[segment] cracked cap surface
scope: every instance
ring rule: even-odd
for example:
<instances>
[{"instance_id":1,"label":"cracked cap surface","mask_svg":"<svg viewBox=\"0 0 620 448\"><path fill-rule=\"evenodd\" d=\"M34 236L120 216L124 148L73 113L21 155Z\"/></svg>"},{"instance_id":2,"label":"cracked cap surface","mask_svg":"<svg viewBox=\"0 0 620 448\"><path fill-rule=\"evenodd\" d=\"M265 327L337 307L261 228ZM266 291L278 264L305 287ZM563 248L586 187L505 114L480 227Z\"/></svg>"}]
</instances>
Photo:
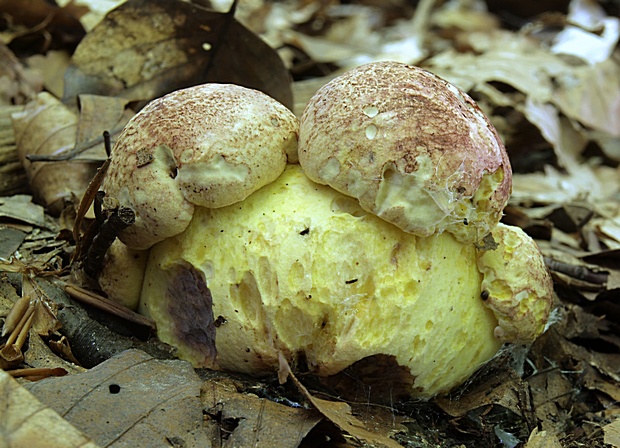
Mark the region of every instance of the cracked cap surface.
<instances>
[{"instance_id":1,"label":"cracked cap surface","mask_svg":"<svg viewBox=\"0 0 620 448\"><path fill-rule=\"evenodd\" d=\"M340 192L358 199L362 208L411 233L422 237L447 230L462 242L480 241L498 222L511 191L511 169L506 151L494 127L469 96L442 79L422 69L395 62L379 62L358 67L333 80L318 91L307 105L300 122L299 159L307 175L316 182L329 185Z\"/></svg>"},{"instance_id":2,"label":"cracked cap surface","mask_svg":"<svg viewBox=\"0 0 620 448\"><path fill-rule=\"evenodd\" d=\"M225 206L241 201L254 191L276 179L283 171L287 161L296 162L298 125L297 118L284 106L265 94L251 89L229 84L205 84L173 92L148 104L124 128L113 148L110 165L102 186L107 198L114 199L113 203L133 209L136 214L136 222L119 236L126 245L136 249L144 249L185 229L193 216L195 206L214 208Z\"/></svg>"}]
</instances>

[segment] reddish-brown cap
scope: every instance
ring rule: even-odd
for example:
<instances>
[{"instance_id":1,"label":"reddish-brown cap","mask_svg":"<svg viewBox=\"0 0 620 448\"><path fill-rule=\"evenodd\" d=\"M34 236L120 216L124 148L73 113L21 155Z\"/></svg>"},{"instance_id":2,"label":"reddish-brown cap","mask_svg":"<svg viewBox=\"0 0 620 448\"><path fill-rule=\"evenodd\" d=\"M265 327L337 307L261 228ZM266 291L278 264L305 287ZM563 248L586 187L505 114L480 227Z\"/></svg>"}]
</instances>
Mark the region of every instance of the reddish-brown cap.
<instances>
[{"instance_id":1,"label":"reddish-brown cap","mask_svg":"<svg viewBox=\"0 0 620 448\"><path fill-rule=\"evenodd\" d=\"M299 159L307 175L316 182L329 185L343 193L357 198L362 208L415 235L425 236L444 231L450 232L463 242L479 241L498 223L511 191L511 169L506 151L495 129L470 97L459 89L428 71L396 62L379 62L361 66L351 70L322 87L308 103L300 122Z\"/></svg>"},{"instance_id":2,"label":"reddish-brown cap","mask_svg":"<svg viewBox=\"0 0 620 448\"><path fill-rule=\"evenodd\" d=\"M127 125L113 148L110 165L102 186L110 203L131 208L136 214L136 222L119 236L125 244L136 249L145 249L160 241L183 231L191 220L195 206L218 208L241 201L254 191L276 179L284 170L287 160L296 161L298 125L297 117L284 106L264 93L231 84L205 84L173 92L148 104Z\"/></svg>"}]
</instances>

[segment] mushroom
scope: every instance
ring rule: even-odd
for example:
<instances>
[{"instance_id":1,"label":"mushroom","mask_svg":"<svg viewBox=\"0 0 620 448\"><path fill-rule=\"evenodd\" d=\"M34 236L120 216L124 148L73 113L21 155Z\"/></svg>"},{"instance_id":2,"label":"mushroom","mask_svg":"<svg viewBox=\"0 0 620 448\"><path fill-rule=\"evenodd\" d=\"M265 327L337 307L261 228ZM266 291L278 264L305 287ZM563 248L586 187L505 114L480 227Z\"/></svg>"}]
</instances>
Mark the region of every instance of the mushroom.
<instances>
[{"instance_id":1,"label":"mushroom","mask_svg":"<svg viewBox=\"0 0 620 448\"><path fill-rule=\"evenodd\" d=\"M259 374L275 372L282 354L291 364L324 377L334 377L350 367L372 365L381 382L388 383L386 369L400 370L398 393L423 398L450 391L492 358L506 342L530 343L544 330L552 303L552 284L536 244L521 229L498 224L512 184L507 154L493 127L466 94L427 72L398 63L375 63L349 71L321 89L305 108L299 131L299 165L291 151L296 125L273 137L288 155L289 164L267 172L273 174L250 194L230 173L237 172L219 161L227 186L221 193L238 198L227 205L205 201L187 201L178 179L184 167L172 135L179 134L178 107L147 107L120 137L112 156L131 164L111 163L108 199L135 208L142 226L123 235L124 241L150 248L138 310L156 320L159 338L178 348L178 355L197 366ZM232 140L250 134L247 150L236 142L238 160L256 152L256 141L267 147L273 132L253 132L265 117L244 112L241 122L221 115L239 115L231 107L213 109L218 96L199 102L209 120L225 123L216 131ZM181 200L180 206L166 203L163 218L186 207L192 210L179 226L158 223L161 201L134 188L150 186L145 180L157 174L164 179L155 187L165 197ZM206 121L197 113L183 118L185 128L196 129ZM137 155L145 146L155 156L146 166L136 162ZM196 183L194 189L217 195L224 183L212 182L207 189ZM212 178L191 170L193 182ZM146 175L130 174L147 167ZM195 91L211 91L205 85Z\"/></svg>"},{"instance_id":2,"label":"mushroom","mask_svg":"<svg viewBox=\"0 0 620 448\"><path fill-rule=\"evenodd\" d=\"M296 149L298 125L296 117L284 106L263 93L236 85L222 84L205 84L173 92L150 103L131 119L120 135L112 151L110 165L102 186L106 194L104 204L109 209L128 206L136 215L135 223L120 234L121 241L133 249L145 249L184 230L190 222L196 207L218 208L241 201L254 191L276 179L284 169L288 159L294 163L297 159Z\"/></svg>"},{"instance_id":3,"label":"mushroom","mask_svg":"<svg viewBox=\"0 0 620 448\"><path fill-rule=\"evenodd\" d=\"M121 233L106 255L98 281L101 288L108 297L134 309L139 299L146 256L145 250L160 241L182 232L191 220L196 207L222 207L242 200L254 191L276 179L288 162L297 162L297 142L298 120L287 108L262 92L231 84L207 84L176 91L151 102L130 120L121 133L112 151L110 165L102 185L106 214L123 206L135 212L135 223Z\"/></svg>"},{"instance_id":4,"label":"mushroom","mask_svg":"<svg viewBox=\"0 0 620 448\"><path fill-rule=\"evenodd\" d=\"M511 169L507 154L496 130L471 98L459 89L431 73L419 68L394 62L379 62L358 67L335 79L319 90L305 108L300 125L299 160L309 178L358 199L361 207L408 232L420 236L427 236L444 231L450 232L461 242L480 241L498 223L511 191Z\"/></svg>"}]
</instances>

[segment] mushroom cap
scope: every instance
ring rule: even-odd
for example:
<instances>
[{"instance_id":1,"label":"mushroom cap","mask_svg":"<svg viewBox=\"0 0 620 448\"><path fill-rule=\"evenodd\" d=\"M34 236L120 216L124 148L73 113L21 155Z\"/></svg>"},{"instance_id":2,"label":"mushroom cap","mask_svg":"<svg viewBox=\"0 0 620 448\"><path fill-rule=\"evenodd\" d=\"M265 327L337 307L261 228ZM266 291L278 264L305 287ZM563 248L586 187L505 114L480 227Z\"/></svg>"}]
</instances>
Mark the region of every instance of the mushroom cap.
<instances>
[{"instance_id":1,"label":"mushroom cap","mask_svg":"<svg viewBox=\"0 0 620 448\"><path fill-rule=\"evenodd\" d=\"M396 62L377 62L357 67L326 84L310 99L300 121L299 160L308 176L316 182L329 185L338 191L358 199L361 207L408 232L421 237L444 231L452 233L462 242L479 241L498 223L511 191L511 169L506 151L495 129L470 97L459 89L428 71Z\"/></svg>"},{"instance_id":2,"label":"mushroom cap","mask_svg":"<svg viewBox=\"0 0 620 448\"><path fill-rule=\"evenodd\" d=\"M107 198L104 204L109 208L123 206L131 208L137 214L135 223L121 233L120 238L127 246L136 249L145 249L157 242L179 233L189 224L196 206L214 208L226 206L245 199L248 195L277 178L285 168L287 161L297 162L298 119L286 107L262 92L230 84L205 84L173 92L151 102L130 120L114 145L108 170L102 186Z\"/></svg>"},{"instance_id":3,"label":"mushroom cap","mask_svg":"<svg viewBox=\"0 0 620 448\"><path fill-rule=\"evenodd\" d=\"M480 297L482 278L476 264L477 250L473 244L463 245L447 232L422 238L409 234L360 208L356 200L309 180L298 165L290 165L278 179L233 206L216 209L198 208L190 225L183 233L160 243L151 249L141 297L140 311L156 321L160 339L177 347L179 356L197 365L256 374L271 374L279 368L279 351L293 364L303 361L312 373L329 377L360 361L379 356L388 356L410 373L409 395L428 397L454 388L495 355L503 343L493 335L498 322Z\"/></svg>"},{"instance_id":4,"label":"mushroom cap","mask_svg":"<svg viewBox=\"0 0 620 448\"><path fill-rule=\"evenodd\" d=\"M496 338L504 342L526 343L534 341L544 330L553 304L553 285L551 277L546 268L540 250L534 241L520 228L500 223L491 233L498 246L493 250L480 251L477 261L478 267L483 276L482 287L482 297L486 305L494 314L499 323L494 332Z\"/></svg>"}]
</instances>

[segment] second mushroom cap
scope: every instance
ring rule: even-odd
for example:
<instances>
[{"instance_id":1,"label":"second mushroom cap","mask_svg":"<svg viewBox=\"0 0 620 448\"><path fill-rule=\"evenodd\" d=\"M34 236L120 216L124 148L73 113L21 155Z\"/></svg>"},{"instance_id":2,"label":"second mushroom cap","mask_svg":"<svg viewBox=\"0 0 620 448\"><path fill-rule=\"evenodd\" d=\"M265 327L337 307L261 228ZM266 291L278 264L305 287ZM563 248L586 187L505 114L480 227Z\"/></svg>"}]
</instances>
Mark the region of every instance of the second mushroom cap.
<instances>
[{"instance_id":1,"label":"second mushroom cap","mask_svg":"<svg viewBox=\"0 0 620 448\"><path fill-rule=\"evenodd\" d=\"M469 96L456 87L425 70L395 62L379 62L358 67L333 80L318 91L306 107L300 122L299 160L307 175L316 182L329 185L343 193L357 198L363 208L415 235L425 236L444 231L452 233L462 242L479 241L498 223L511 191L511 169L506 151L495 129Z\"/></svg>"}]
</instances>

